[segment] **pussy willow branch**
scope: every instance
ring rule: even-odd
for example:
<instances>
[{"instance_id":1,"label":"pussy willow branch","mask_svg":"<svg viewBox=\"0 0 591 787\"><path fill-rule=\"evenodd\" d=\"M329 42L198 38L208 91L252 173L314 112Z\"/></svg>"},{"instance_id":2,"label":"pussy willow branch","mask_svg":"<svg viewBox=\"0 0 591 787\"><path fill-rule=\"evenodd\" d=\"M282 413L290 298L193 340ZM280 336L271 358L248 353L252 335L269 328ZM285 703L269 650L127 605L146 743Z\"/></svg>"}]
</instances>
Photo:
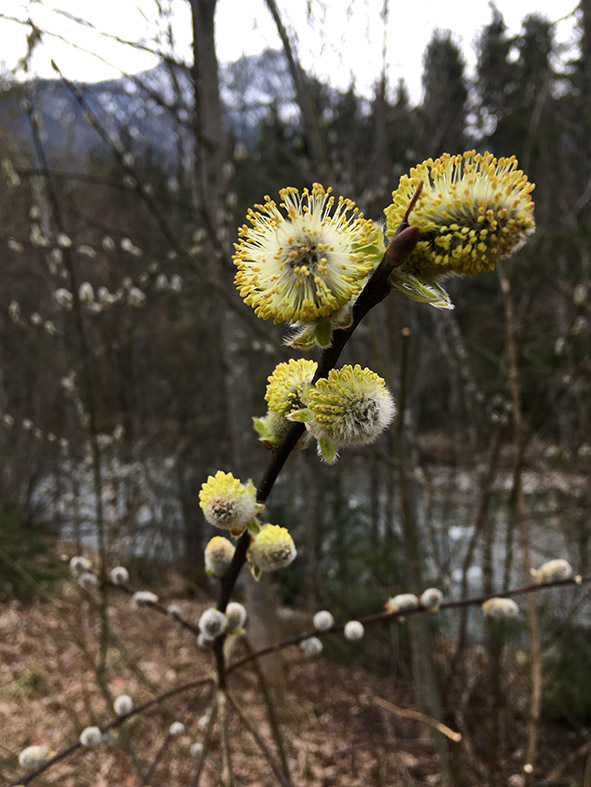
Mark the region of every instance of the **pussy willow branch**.
<instances>
[{"instance_id":1,"label":"pussy willow branch","mask_svg":"<svg viewBox=\"0 0 591 787\"><path fill-rule=\"evenodd\" d=\"M555 587L587 584L591 582L591 576L583 578L578 576L574 578L539 584L539 583L480 596L443 602L439 606L439 610L458 608L480 605L488 599L499 597L506 598L518 595L527 594ZM346 623L334 624L331 628L321 631L315 630L266 647L248 654L229 665L226 670L228 674L243 665L270 653L275 652L300 643L312 637L320 637L333 633L340 633L345 629ZM385 611L357 618L364 626L383 620L408 617L412 615L421 614L430 611L422 607L412 609L402 610L394 612Z\"/></svg>"},{"instance_id":2,"label":"pussy willow branch","mask_svg":"<svg viewBox=\"0 0 591 787\"><path fill-rule=\"evenodd\" d=\"M313 381L326 377L337 362L344 347L361 321L371 309L383 300L391 292L386 281L393 269L403 264L415 247L418 240L419 233L417 228L403 223L388 246L381 261L363 289L353 308L353 322L348 328L334 331L331 347L323 351ZM294 423L290 427L276 451L274 451L261 481L257 488L257 500L262 503L266 501L281 470L305 429L305 425L301 423ZM217 607L222 613L226 608L241 570L246 560L246 555L250 542L251 535L246 531L239 540L229 571L221 581ZM225 688L225 662L223 650L223 636L216 640L214 648L220 688Z\"/></svg>"},{"instance_id":3,"label":"pussy willow branch","mask_svg":"<svg viewBox=\"0 0 591 787\"><path fill-rule=\"evenodd\" d=\"M173 696L180 694L208 683L214 683L214 675L206 675L179 686L173 687L138 705L128 712L99 727L101 734L116 728L135 716ZM12 783L7 787L19 787L27 784L57 763L76 751L84 748L79 740L61 750L43 764Z\"/></svg>"},{"instance_id":4,"label":"pussy willow branch","mask_svg":"<svg viewBox=\"0 0 591 787\"><path fill-rule=\"evenodd\" d=\"M577 576L570 579L558 580L541 584L534 584L480 596L442 602L438 610L476 606L493 597L510 597L548 590L556 587L579 586L591 583L591 576L583 577ZM116 728L134 716L172 697L211 682L215 682L214 674L210 674L169 689L136 706L128 713L118 717L100 727L102 733ZM249 653L228 666L225 673L229 673L269 653L290 647L312 637L321 637L331 633L341 633L347 624L339 623L324 631L315 630ZM55 764L83 747L78 740L56 754L43 765L11 783L8 787L15 787L28 784L35 778ZM422 606L414 609L395 612L385 611L358 618L363 625L369 625L383 620L408 617L416 614L431 613Z\"/></svg>"},{"instance_id":5,"label":"pussy willow branch","mask_svg":"<svg viewBox=\"0 0 591 787\"><path fill-rule=\"evenodd\" d=\"M442 602L438 610L476 606L493 597L509 597L544 591L557 587L578 586L591 583L591 576L583 577L577 576L572 578L539 584L533 584L480 596ZM102 733L116 728L134 716L172 697L211 682L215 682L214 674L210 674L169 689L136 706L128 713L118 717L100 727ZM342 632L347 624L339 623L324 631L314 630L247 654L227 667L226 673L230 673L243 666L272 652L278 651L297 644L312 637L322 637L328 634ZM78 740L56 754L43 765L11 783L8 787L15 787L28 784L35 778L55 764L83 747ZM359 622L366 626L383 620L408 617L417 614L431 613L422 606L414 609L391 612L385 611L358 618Z\"/></svg>"}]
</instances>

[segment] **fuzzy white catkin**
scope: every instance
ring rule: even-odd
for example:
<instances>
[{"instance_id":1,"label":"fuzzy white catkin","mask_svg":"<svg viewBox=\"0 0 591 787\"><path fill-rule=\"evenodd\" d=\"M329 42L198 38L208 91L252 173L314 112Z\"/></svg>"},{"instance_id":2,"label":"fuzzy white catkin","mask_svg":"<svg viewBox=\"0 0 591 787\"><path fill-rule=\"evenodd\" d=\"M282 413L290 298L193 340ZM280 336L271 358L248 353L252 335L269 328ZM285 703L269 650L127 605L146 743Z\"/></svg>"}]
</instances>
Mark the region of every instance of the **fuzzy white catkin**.
<instances>
[{"instance_id":1,"label":"fuzzy white catkin","mask_svg":"<svg viewBox=\"0 0 591 787\"><path fill-rule=\"evenodd\" d=\"M205 649L209 649L213 647L215 642L215 638L208 637L202 633L199 633L197 641L198 647Z\"/></svg>"},{"instance_id":2,"label":"fuzzy white catkin","mask_svg":"<svg viewBox=\"0 0 591 787\"><path fill-rule=\"evenodd\" d=\"M177 737L183 735L185 732L185 726L183 723L176 721L171 724L169 728L169 735L172 737Z\"/></svg>"},{"instance_id":3,"label":"fuzzy white catkin","mask_svg":"<svg viewBox=\"0 0 591 787\"><path fill-rule=\"evenodd\" d=\"M157 595L149 591L138 591L132 595L131 602L134 607L144 606L157 603L159 599Z\"/></svg>"},{"instance_id":4,"label":"fuzzy white catkin","mask_svg":"<svg viewBox=\"0 0 591 787\"><path fill-rule=\"evenodd\" d=\"M122 566L117 566L112 569L110 573L111 581L116 585L123 585L128 583L129 579L129 574L126 568Z\"/></svg>"},{"instance_id":5,"label":"fuzzy white catkin","mask_svg":"<svg viewBox=\"0 0 591 787\"><path fill-rule=\"evenodd\" d=\"M313 625L316 630L321 631L325 631L331 628L334 624L334 617L329 611L325 610L321 610L316 613L313 618Z\"/></svg>"},{"instance_id":6,"label":"fuzzy white catkin","mask_svg":"<svg viewBox=\"0 0 591 787\"><path fill-rule=\"evenodd\" d=\"M419 608L419 600L416 595L408 593L397 595L389 599L384 608L389 612L393 613Z\"/></svg>"},{"instance_id":7,"label":"fuzzy white catkin","mask_svg":"<svg viewBox=\"0 0 591 787\"><path fill-rule=\"evenodd\" d=\"M512 599L501 597L494 597L485 601L481 606L483 613L488 617L494 620L500 620L517 617L519 613L518 605Z\"/></svg>"},{"instance_id":8,"label":"fuzzy white catkin","mask_svg":"<svg viewBox=\"0 0 591 787\"><path fill-rule=\"evenodd\" d=\"M117 697L114 702L113 707L114 711L116 715L121 716L125 715L131 711L133 707L133 702L130 696L125 694Z\"/></svg>"},{"instance_id":9,"label":"fuzzy white catkin","mask_svg":"<svg viewBox=\"0 0 591 787\"><path fill-rule=\"evenodd\" d=\"M436 611L439 607L443 598L442 592L436 588L426 588L421 595L419 600L422 607L428 610Z\"/></svg>"},{"instance_id":10,"label":"fuzzy white catkin","mask_svg":"<svg viewBox=\"0 0 591 787\"><path fill-rule=\"evenodd\" d=\"M304 652L309 656L315 656L321 653L323 648L323 645L320 639L316 637L311 637L301 642L301 647Z\"/></svg>"},{"instance_id":11,"label":"fuzzy white catkin","mask_svg":"<svg viewBox=\"0 0 591 787\"><path fill-rule=\"evenodd\" d=\"M77 579L78 584L85 590L92 590L98 586L98 579L96 575L90 572L82 572Z\"/></svg>"},{"instance_id":12,"label":"fuzzy white catkin","mask_svg":"<svg viewBox=\"0 0 591 787\"><path fill-rule=\"evenodd\" d=\"M226 616L218 610L213 608L210 608L203 613L199 619L198 626L201 633L210 638L216 638L226 630L228 623Z\"/></svg>"},{"instance_id":13,"label":"fuzzy white catkin","mask_svg":"<svg viewBox=\"0 0 591 787\"><path fill-rule=\"evenodd\" d=\"M181 617L182 613L181 608L176 604L170 604L167 608L167 613L172 617L177 618Z\"/></svg>"},{"instance_id":14,"label":"fuzzy white catkin","mask_svg":"<svg viewBox=\"0 0 591 787\"><path fill-rule=\"evenodd\" d=\"M361 639L364 635L364 625L359 621L353 620L346 623L344 630L344 634L345 638L351 641L356 641Z\"/></svg>"},{"instance_id":15,"label":"fuzzy white catkin","mask_svg":"<svg viewBox=\"0 0 591 787\"><path fill-rule=\"evenodd\" d=\"M540 583L550 582L560 580L568 579L572 574L572 568L569 562L564 559L554 559L544 563L538 570L532 569L532 574L536 579Z\"/></svg>"},{"instance_id":16,"label":"fuzzy white catkin","mask_svg":"<svg viewBox=\"0 0 591 787\"><path fill-rule=\"evenodd\" d=\"M201 755L203 751L203 744L200 742L196 742L191 745L190 750L190 754L193 756L197 757Z\"/></svg>"},{"instance_id":17,"label":"fuzzy white catkin","mask_svg":"<svg viewBox=\"0 0 591 787\"><path fill-rule=\"evenodd\" d=\"M100 729L96 726L91 726L84 728L80 734L79 740L81 745L87 747L94 747L100 744L102 739L102 735Z\"/></svg>"},{"instance_id":18,"label":"fuzzy white catkin","mask_svg":"<svg viewBox=\"0 0 591 787\"><path fill-rule=\"evenodd\" d=\"M204 731L207 727L209 725L210 717L208 714L205 714L199 718L197 724L199 730Z\"/></svg>"},{"instance_id":19,"label":"fuzzy white catkin","mask_svg":"<svg viewBox=\"0 0 591 787\"><path fill-rule=\"evenodd\" d=\"M53 754L50 748L47 744L42 744L40 745L34 745L27 747L21 751L18 757L19 763L23 768L31 769L39 767L45 763Z\"/></svg>"},{"instance_id":20,"label":"fuzzy white catkin","mask_svg":"<svg viewBox=\"0 0 591 787\"><path fill-rule=\"evenodd\" d=\"M84 572L89 570L92 566L91 562L85 557L78 555L71 557L69 563L69 567L71 572L73 576L77 577Z\"/></svg>"},{"instance_id":21,"label":"fuzzy white catkin","mask_svg":"<svg viewBox=\"0 0 591 787\"><path fill-rule=\"evenodd\" d=\"M231 602L227 605L225 613L227 620L228 632L234 632L243 628L247 618L246 608L241 604L237 602Z\"/></svg>"}]
</instances>

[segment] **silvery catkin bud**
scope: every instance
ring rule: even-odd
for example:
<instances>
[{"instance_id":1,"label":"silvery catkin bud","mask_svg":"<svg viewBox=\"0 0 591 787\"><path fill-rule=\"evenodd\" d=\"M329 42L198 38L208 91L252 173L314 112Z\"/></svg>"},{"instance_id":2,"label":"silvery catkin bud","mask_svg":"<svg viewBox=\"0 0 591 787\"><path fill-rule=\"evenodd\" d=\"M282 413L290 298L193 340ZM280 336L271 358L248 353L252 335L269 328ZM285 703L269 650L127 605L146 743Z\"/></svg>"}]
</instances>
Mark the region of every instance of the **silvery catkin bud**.
<instances>
[{"instance_id":1,"label":"silvery catkin bud","mask_svg":"<svg viewBox=\"0 0 591 787\"><path fill-rule=\"evenodd\" d=\"M112 569L110 573L111 581L116 585L126 585L129 581L129 575L128 571L125 567L121 566L117 566Z\"/></svg>"},{"instance_id":2,"label":"silvery catkin bud","mask_svg":"<svg viewBox=\"0 0 591 787\"><path fill-rule=\"evenodd\" d=\"M128 714L132 710L133 706L133 702L130 696L125 694L117 697L114 702L113 707L114 711L117 716L122 716Z\"/></svg>"},{"instance_id":3,"label":"silvery catkin bud","mask_svg":"<svg viewBox=\"0 0 591 787\"><path fill-rule=\"evenodd\" d=\"M334 617L329 611L325 610L321 610L314 615L313 620L313 624L315 629L319 631L325 631L331 628L334 624Z\"/></svg>"},{"instance_id":4,"label":"silvery catkin bud","mask_svg":"<svg viewBox=\"0 0 591 787\"><path fill-rule=\"evenodd\" d=\"M225 612L229 632L234 632L243 628L246 621L247 615L246 608L241 604L237 602L230 602L227 606Z\"/></svg>"},{"instance_id":5,"label":"silvery catkin bud","mask_svg":"<svg viewBox=\"0 0 591 787\"><path fill-rule=\"evenodd\" d=\"M199 631L207 637L215 639L225 631L228 625L228 621L225 615L217 609L211 608L202 613L198 623Z\"/></svg>"},{"instance_id":6,"label":"silvery catkin bud","mask_svg":"<svg viewBox=\"0 0 591 787\"><path fill-rule=\"evenodd\" d=\"M531 572L539 584L550 582L567 579L572 576L572 568L569 562L564 559L555 559L544 563L538 570L532 569Z\"/></svg>"},{"instance_id":7,"label":"silvery catkin bud","mask_svg":"<svg viewBox=\"0 0 591 787\"><path fill-rule=\"evenodd\" d=\"M102 736L99 727L95 726L90 726L83 729L79 737L80 744L85 747L95 747L101 743Z\"/></svg>"},{"instance_id":8,"label":"silvery catkin bud","mask_svg":"<svg viewBox=\"0 0 591 787\"><path fill-rule=\"evenodd\" d=\"M90 570L92 566L91 562L85 557L78 555L71 557L69 563L69 567L71 572L73 576L77 577L84 572Z\"/></svg>"},{"instance_id":9,"label":"silvery catkin bud","mask_svg":"<svg viewBox=\"0 0 591 787\"><path fill-rule=\"evenodd\" d=\"M494 620L500 620L514 618L519 615L519 609L517 605L512 599L501 597L493 597L484 602L481 606L484 615Z\"/></svg>"},{"instance_id":10,"label":"silvery catkin bud","mask_svg":"<svg viewBox=\"0 0 591 787\"><path fill-rule=\"evenodd\" d=\"M27 747L21 751L18 757L19 763L23 768L32 769L40 767L44 764L53 756L53 752L47 744L42 744L40 745L34 745Z\"/></svg>"},{"instance_id":11,"label":"silvery catkin bud","mask_svg":"<svg viewBox=\"0 0 591 787\"><path fill-rule=\"evenodd\" d=\"M365 630L363 624L359 621L353 620L348 622L345 626L344 630L344 634L345 638L351 641L356 641L361 639L364 635Z\"/></svg>"},{"instance_id":12,"label":"silvery catkin bud","mask_svg":"<svg viewBox=\"0 0 591 787\"><path fill-rule=\"evenodd\" d=\"M321 653L323 648L323 645L320 639L316 637L311 637L301 642L301 647L304 652L309 656L315 656Z\"/></svg>"},{"instance_id":13,"label":"silvery catkin bud","mask_svg":"<svg viewBox=\"0 0 591 787\"><path fill-rule=\"evenodd\" d=\"M136 608L143 606L148 606L152 604L156 604L160 598L156 594L150 591L136 591L133 595L131 599L132 606Z\"/></svg>"},{"instance_id":14,"label":"silvery catkin bud","mask_svg":"<svg viewBox=\"0 0 591 787\"><path fill-rule=\"evenodd\" d=\"M235 551L234 545L226 538L222 536L215 536L207 543L204 554L206 573L215 578L223 578L226 574L232 561Z\"/></svg>"},{"instance_id":15,"label":"silvery catkin bud","mask_svg":"<svg viewBox=\"0 0 591 787\"><path fill-rule=\"evenodd\" d=\"M419 601L416 595L408 593L397 595L389 599L384 608L389 612L392 613L415 609L420 606Z\"/></svg>"},{"instance_id":16,"label":"silvery catkin bud","mask_svg":"<svg viewBox=\"0 0 591 787\"><path fill-rule=\"evenodd\" d=\"M97 576L93 573L89 572L83 572L78 576L77 581L80 586L84 589L90 591L98 586L98 580Z\"/></svg>"},{"instance_id":17,"label":"silvery catkin bud","mask_svg":"<svg viewBox=\"0 0 591 787\"><path fill-rule=\"evenodd\" d=\"M443 598L442 592L436 588L427 588L421 595L419 600L422 607L431 611L437 611Z\"/></svg>"}]
</instances>

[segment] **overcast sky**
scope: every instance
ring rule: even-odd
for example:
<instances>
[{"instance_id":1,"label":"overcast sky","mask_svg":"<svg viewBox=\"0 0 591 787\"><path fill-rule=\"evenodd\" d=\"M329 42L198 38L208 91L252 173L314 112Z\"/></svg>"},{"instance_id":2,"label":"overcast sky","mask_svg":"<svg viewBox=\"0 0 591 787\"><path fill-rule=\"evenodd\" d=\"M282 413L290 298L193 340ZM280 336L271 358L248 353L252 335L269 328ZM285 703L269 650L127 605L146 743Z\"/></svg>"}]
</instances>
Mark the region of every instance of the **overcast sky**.
<instances>
[{"instance_id":1,"label":"overcast sky","mask_svg":"<svg viewBox=\"0 0 591 787\"><path fill-rule=\"evenodd\" d=\"M303 66L336 87L347 88L353 80L358 90L368 96L379 74L385 57L390 84L394 85L404 76L414 102L421 100L422 56L435 28L450 29L465 55L469 73L475 62L474 44L482 27L490 21L491 11L487 0L412 0L404 2L389 0L389 13L385 27L383 17L384 0L277 0L286 25L295 37ZM133 73L153 67L157 61L155 56L117 43L107 35L145 43L148 48L154 48L157 31L163 29L155 0L35 0L25 3L14 0L0 0L0 64L12 69L26 50L27 27L11 21L6 17L31 18L39 28L56 34L45 38L32 60L35 74L48 77L54 76L49 63L52 57L67 77L85 81L95 81L118 76L122 70ZM218 56L221 62L230 62L245 54L255 54L267 47L280 47L280 41L263 0L219 0L216 21ZM555 23L556 37L566 51L574 45L577 0L497 0L496 4L502 13L511 33L518 33L524 16L537 11ZM172 25L176 56L190 60L191 25L187 0L161 0L162 5L173 7ZM102 35L67 17L61 11L92 23ZM162 40L158 46L167 49Z\"/></svg>"}]
</instances>

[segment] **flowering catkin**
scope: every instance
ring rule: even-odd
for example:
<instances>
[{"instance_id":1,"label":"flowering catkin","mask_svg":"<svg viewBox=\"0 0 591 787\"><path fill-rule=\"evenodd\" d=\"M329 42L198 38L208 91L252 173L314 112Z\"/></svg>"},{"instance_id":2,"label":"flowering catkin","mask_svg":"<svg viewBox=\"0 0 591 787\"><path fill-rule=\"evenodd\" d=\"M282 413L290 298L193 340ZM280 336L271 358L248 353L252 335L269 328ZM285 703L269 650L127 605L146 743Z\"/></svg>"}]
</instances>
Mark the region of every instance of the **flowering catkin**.
<instances>
[{"instance_id":1,"label":"flowering catkin","mask_svg":"<svg viewBox=\"0 0 591 787\"><path fill-rule=\"evenodd\" d=\"M220 470L213 476L209 476L206 482L202 485L199 495L200 506L207 521L212 525L222 529L230 530L234 536L240 535L249 524L255 519L258 509L254 485L249 481L245 486L230 473L226 473Z\"/></svg>"},{"instance_id":2,"label":"flowering catkin","mask_svg":"<svg viewBox=\"0 0 591 787\"><path fill-rule=\"evenodd\" d=\"M257 535L253 538L247 554L249 562L255 571L274 571L287 566L295 559L297 552L292 538L287 529L277 525L265 524Z\"/></svg>"}]
</instances>

